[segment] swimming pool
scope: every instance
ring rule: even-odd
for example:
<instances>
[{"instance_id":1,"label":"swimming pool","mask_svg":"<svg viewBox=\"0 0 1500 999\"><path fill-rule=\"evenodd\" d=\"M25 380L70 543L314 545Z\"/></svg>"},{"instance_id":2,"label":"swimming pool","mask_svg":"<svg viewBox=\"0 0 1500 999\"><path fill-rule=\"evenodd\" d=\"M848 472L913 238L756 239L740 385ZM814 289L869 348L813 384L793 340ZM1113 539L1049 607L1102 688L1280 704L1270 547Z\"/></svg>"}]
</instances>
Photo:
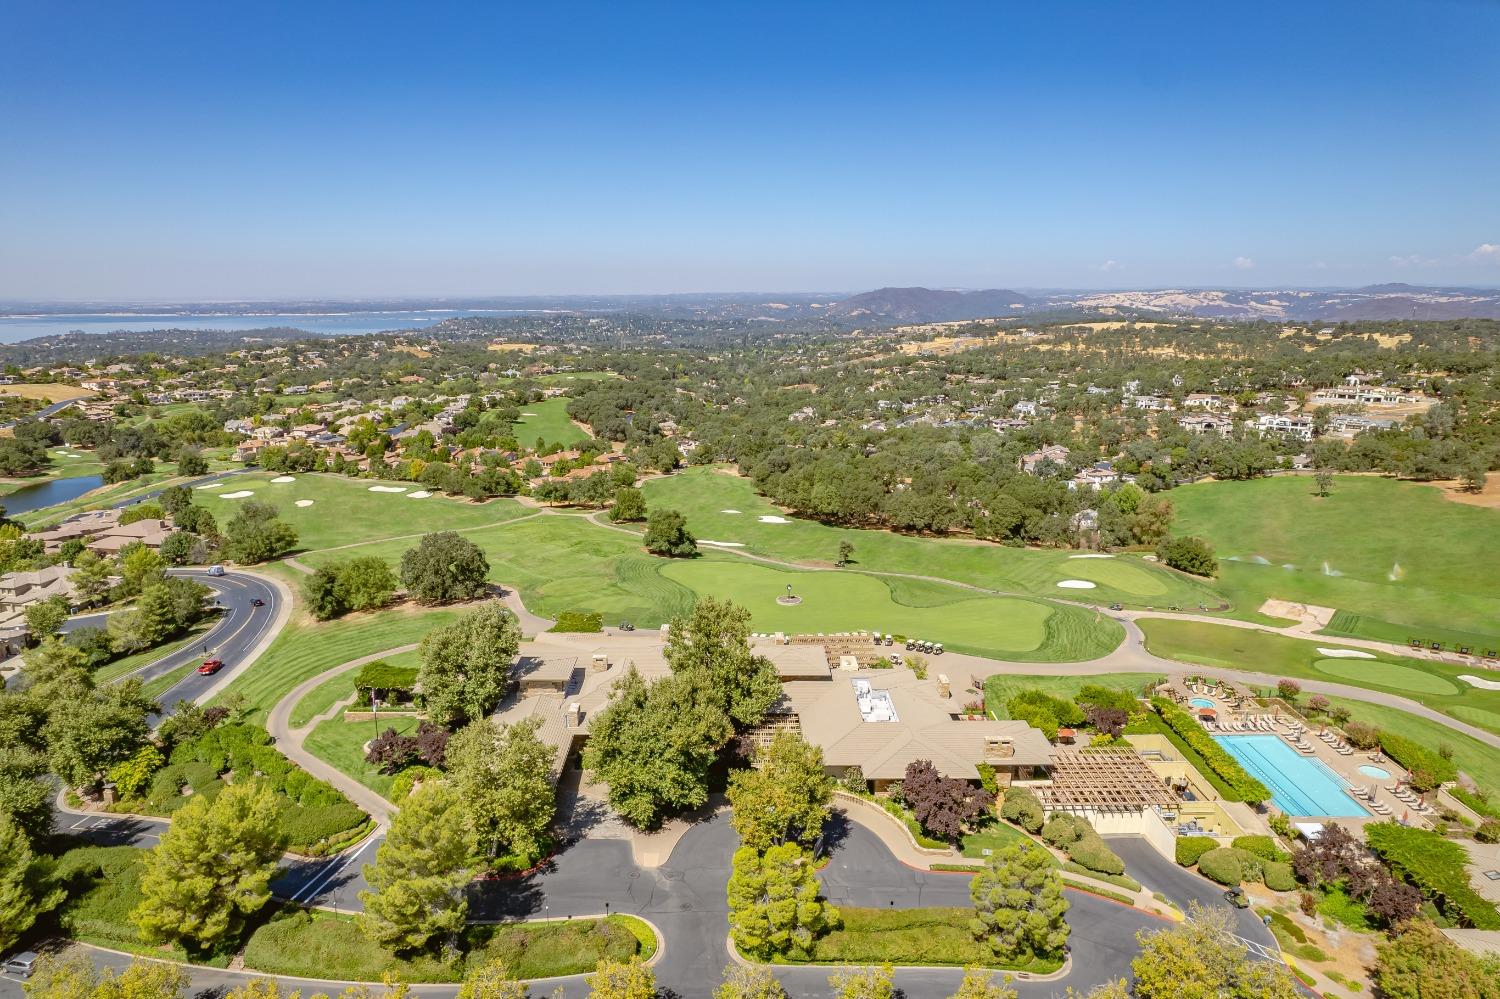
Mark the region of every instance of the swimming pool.
<instances>
[{"instance_id":1,"label":"swimming pool","mask_svg":"<svg viewBox=\"0 0 1500 999\"><path fill-rule=\"evenodd\" d=\"M1367 817L1370 813L1344 791L1349 783L1319 759L1300 755L1279 737L1272 735L1246 735L1242 736L1214 736L1215 740L1247 770L1271 790L1273 803L1289 816L1308 817Z\"/></svg>"},{"instance_id":2,"label":"swimming pool","mask_svg":"<svg viewBox=\"0 0 1500 999\"><path fill-rule=\"evenodd\" d=\"M1196 708L1213 708L1217 706L1214 701L1208 698L1202 697L1196 697L1191 699L1189 703Z\"/></svg>"}]
</instances>

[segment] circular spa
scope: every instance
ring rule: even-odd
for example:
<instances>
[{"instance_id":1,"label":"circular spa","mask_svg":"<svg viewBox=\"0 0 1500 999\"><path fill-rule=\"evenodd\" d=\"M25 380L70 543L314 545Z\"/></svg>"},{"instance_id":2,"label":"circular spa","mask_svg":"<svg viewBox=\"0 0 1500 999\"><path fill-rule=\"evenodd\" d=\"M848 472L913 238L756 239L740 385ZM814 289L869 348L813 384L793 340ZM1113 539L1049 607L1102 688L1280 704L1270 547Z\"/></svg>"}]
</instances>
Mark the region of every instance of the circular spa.
<instances>
[{"instance_id":1,"label":"circular spa","mask_svg":"<svg viewBox=\"0 0 1500 999\"><path fill-rule=\"evenodd\" d=\"M1215 702L1211 699L1204 697L1193 697L1189 703L1196 708L1212 708L1216 707Z\"/></svg>"},{"instance_id":2,"label":"circular spa","mask_svg":"<svg viewBox=\"0 0 1500 999\"><path fill-rule=\"evenodd\" d=\"M1358 771L1361 775L1372 778L1381 780L1388 779L1391 775L1389 771L1380 767L1369 765L1360 765Z\"/></svg>"}]
</instances>

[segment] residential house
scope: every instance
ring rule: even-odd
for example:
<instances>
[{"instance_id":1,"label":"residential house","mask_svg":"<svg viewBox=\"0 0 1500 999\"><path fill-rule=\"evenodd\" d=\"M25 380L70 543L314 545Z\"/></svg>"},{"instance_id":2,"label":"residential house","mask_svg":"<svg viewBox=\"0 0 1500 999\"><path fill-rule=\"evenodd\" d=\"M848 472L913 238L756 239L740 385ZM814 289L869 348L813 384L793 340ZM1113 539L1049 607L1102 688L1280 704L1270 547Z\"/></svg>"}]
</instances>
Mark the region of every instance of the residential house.
<instances>
[{"instance_id":1,"label":"residential house","mask_svg":"<svg viewBox=\"0 0 1500 999\"><path fill-rule=\"evenodd\" d=\"M1233 430L1234 421L1229 417L1215 414L1203 413L1193 413L1178 417L1176 421L1180 427L1189 432L1200 436L1206 434L1226 437L1230 436Z\"/></svg>"},{"instance_id":2,"label":"residential house","mask_svg":"<svg viewBox=\"0 0 1500 999\"><path fill-rule=\"evenodd\" d=\"M1273 435L1293 438L1305 441L1311 441L1314 430L1312 417L1287 414L1261 414L1256 421L1256 429L1262 436Z\"/></svg>"},{"instance_id":3,"label":"residential house","mask_svg":"<svg viewBox=\"0 0 1500 999\"><path fill-rule=\"evenodd\" d=\"M1027 453L1020 458L1020 466L1023 471L1032 474L1036 474L1038 469L1047 463L1061 467L1066 466L1070 459L1070 453L1066 447L1054 444L1045 446L1035 451Z\"/></svg>"}]
</instances>

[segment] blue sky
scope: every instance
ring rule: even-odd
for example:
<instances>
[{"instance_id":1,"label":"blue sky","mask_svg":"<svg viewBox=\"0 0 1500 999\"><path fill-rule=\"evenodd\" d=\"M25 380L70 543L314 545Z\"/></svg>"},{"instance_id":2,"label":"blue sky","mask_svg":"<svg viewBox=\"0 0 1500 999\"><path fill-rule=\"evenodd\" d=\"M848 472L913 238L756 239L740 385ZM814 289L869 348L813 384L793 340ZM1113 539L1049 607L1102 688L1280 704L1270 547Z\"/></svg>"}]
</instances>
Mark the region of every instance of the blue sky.
<instances>
[{"instance_id":1,"label":"blue sky","mask_svg":"<svg viewBox=\"0 0 1500 999\"><path fill-rule=\"evenodd\" d=\"M1333 286L1379 281L1500 285L1500 1L1486 0L1331 3L614 3L82 4L12 0L0 9L0 298L184 299L738 290L857 290L889 284L979 287Z\"/></svg>"}]
</instances>

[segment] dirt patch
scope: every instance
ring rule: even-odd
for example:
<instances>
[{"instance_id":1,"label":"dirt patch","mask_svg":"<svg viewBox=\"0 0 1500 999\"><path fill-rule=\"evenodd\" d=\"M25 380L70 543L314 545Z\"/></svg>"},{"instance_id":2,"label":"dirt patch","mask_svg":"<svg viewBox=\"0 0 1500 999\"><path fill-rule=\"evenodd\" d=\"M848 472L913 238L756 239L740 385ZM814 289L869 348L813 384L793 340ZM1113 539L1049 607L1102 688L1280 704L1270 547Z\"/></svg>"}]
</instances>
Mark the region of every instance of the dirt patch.
<instances>
[{"instance_id":1,"label":"dirt patch","mask_svg":"<svg viewBox=\"0 0 1500 999\"><path fill-rule=\"evenodd\" d=\"M1292 602L1276 599L1268 599L1259 607L1259 612L1268 616L1296 621L1304 628L1314 630L1326 628L1336 612L1334 608Z\"/></svg>"},{"instance_id":2,"label":"dirt patch","mask_svg":"<svg viewBox=\"0 0 1500 999\"><path fill-rule=\"evenodd\" d=\"M70 385L49 383L41 384L29 384L21 383L0 386L0 395L9 395L23 398L44 400L51 402L88 398L96 395L93 391Z\"/></svg>"},{"instance_id":3,"label":"dirt patch","mask_svg":"<svg viewBox=\"0 0 1500 999\"><path fill-rule=\"evenodd\" d=\"M1500 476L1492 475L1487 476L1484 488L1477 493L1467 491L1459 480L1442 480L1431 483L1441 490L1445 498L1462 504L1494 509L1500 509Z\"/></svg>"}]
</instances>

